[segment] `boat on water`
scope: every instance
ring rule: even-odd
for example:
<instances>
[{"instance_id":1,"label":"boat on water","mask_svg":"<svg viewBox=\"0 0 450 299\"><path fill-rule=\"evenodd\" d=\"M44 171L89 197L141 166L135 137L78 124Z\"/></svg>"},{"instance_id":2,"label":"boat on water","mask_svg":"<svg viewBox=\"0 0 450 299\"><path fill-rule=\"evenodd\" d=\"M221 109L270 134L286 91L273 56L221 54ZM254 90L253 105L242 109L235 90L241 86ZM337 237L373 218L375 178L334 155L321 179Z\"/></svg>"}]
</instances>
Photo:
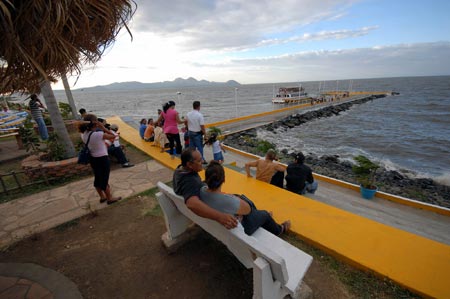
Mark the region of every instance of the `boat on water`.
<instances>
[{"instance_id":1,"label":"boat on water","mask_svg":"<svg viewBox=\"0 0 450 299\"><path fill-rule=\"evenodd\" d=\"M301 102L305 100L309 100L310 96L306 93L303 87L299 86L295 87L280 87L278 92L272 99L272 103L275 104L282 104L297 103Z\"/></svg>"}]
</instances>

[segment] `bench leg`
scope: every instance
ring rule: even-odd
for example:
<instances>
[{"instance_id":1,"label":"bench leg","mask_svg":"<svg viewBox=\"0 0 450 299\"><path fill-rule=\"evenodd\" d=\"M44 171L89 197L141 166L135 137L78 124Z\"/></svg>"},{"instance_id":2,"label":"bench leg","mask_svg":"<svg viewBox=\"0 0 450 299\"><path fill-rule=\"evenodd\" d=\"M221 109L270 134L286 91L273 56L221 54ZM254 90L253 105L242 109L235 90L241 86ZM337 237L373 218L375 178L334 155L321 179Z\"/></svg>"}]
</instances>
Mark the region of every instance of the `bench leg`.
<instances>
[{"instance_id":1,"label":"bench leg","mask_svg":"<svg viewBox=\"0 0 450 299\"><path fill-rule=\"evenodd\" d=\"M281 287L281 283L273 280L272 271L271 273L270 265L267 261L260 257L259 257L254 261L253 270L253 299L270 299L277 298L281 299L286 298L292 298L288 292ZM299 290L297 290L294 299L313 299L313 293L309 286L304 282L299 285Z\"/></svg>"},{"instance_id":2,"label":"bench leg","mask_svg":"<svg viewBox=\"0 0 450 299\"><path fill-rule=\"evenodd\" d=\"M271 273L270 265L267 261L260 257L259 257L254 261L253 272L253 299L266 299L283 298L288 294L282 290L280 282L273 280L272 271Z\"/></svg>"},{"instance_id":3,"label":"bench leg","mask_svg":"<svg viewBox=\"0 0 450 299\"><path fill-rule=\"evenodd\" d=\"M176 207L173 202L162 193L161 192L156 195L160 206L163 211L167 232L162 235L162 240L167 249L172 252L176 250L180 246L197 235L200 230L192 227L192 221L181 213Z\"/></svg>"}]
</instances>

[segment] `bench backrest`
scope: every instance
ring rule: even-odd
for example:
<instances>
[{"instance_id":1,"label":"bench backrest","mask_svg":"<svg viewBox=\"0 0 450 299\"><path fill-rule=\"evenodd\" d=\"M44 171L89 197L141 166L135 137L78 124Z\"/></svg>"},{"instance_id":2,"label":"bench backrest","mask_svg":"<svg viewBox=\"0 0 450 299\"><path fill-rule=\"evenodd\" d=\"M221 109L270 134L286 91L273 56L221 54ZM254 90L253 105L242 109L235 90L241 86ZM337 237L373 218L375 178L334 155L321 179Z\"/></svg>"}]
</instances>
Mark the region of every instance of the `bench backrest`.
<instances>
[{"instance_id":1,"label":"bench backrest","mask_svg":"<svg viewBox=\"0 0 450 299\"><path fill-rule=\"evenodd\" d=\"M215 221L204 218L199 216L194 213L186 206L182 197L175 194L173 189L161 182L158 182L157 185L161 193L171 200L180 212L199 226L226 245L231 252L239 259L241 263L248 268L253 267L253 261L258 257L264 258L270 265L274 278L283 284L287 283L289 279L285 261L281 256L274 252L269 248L265 246L254 237L246 235L241 225L234 229L228 230L224 227ZM259 228L257 231L265 229Z\"/></svg>"}]
</instances>

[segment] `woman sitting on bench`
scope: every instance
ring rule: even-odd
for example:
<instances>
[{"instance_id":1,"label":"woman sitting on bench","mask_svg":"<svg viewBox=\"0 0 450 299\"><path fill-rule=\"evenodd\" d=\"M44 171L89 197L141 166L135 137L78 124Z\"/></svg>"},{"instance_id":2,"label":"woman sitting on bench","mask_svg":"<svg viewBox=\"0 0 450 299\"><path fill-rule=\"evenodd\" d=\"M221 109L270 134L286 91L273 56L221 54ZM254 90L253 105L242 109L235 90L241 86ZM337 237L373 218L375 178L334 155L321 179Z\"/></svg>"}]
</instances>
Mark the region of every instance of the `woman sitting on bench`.
<instances>
[{"instance_id":1,"label":"woman sitting on bench","mask_svg":"<svg viewBox=\"0 0 450 299\"><path fill-rule=\"evenodd\" d=\"M221 191L221 187L225 180L225 172L223 167L218 161L211 161L207 167L205 173L205 181L207 186L202 187L200 195L201 200L211 207L221 212L230 214L237 215L243 227L246 234L252 235L260 226L273 234L278 236L289 229L291 224L289 220L284 222L280 225L275 222L270 213L264 210L258 210L252 201L243 195L236 195L224 193Z\"/></svg>"}]
</instances>

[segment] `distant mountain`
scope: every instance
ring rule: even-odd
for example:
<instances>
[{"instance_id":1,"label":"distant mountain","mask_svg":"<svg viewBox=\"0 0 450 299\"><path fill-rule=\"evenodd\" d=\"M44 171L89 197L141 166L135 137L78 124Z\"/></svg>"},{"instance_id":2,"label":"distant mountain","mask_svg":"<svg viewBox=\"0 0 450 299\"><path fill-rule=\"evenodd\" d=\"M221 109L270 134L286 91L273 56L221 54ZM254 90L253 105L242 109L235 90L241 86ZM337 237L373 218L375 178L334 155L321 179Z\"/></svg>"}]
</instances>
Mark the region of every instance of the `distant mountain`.
<instances>
[{"instance_id":1,"label":"distant mountain","mask_svg":"<svg viewBox=\"0 0 450 299\"><path fill-rule=\"evenodd\" d=\"M144 83L135 81L125 82L117 82L107 85L98 86L78 89L76 90L81 91L97 91L124 90L128 90L130 89L135 90L157 88L168 88L189 87L212 86L240 86L241 84L233 80L230 80L226 82L216 82L204 80L199 81L194 78L190 77L186 79L181 78L177 78L172 81L167 81L151 83Z\"/></svg>"}]
</instances>

